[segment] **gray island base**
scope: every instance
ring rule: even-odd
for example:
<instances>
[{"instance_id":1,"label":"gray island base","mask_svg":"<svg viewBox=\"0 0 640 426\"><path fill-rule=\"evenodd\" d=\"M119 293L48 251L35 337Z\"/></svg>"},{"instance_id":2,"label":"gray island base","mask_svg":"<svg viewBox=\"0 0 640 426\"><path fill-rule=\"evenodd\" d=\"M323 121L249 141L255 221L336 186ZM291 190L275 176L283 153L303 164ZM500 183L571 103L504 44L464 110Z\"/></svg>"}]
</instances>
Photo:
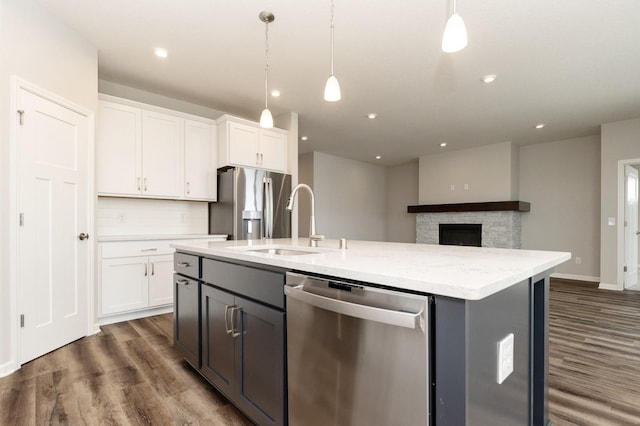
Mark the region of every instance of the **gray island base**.
<instances>
[{"instance_id":1,"label":"gray island base","mask_svg":"<svg viewBox=\"0 0 640 426\"><path fill-rule=\"evenodd\" d=\"M318 248L308 247L308 239L254 241L231 241L175 245L175 344L187 361L255 423L261 425L300 425L300 418L291 418L288 391L287 360L287 322L302 320L288 315L284 289L288 271L325 280L334 292L348 291L354 295L368 289L401 293L428 300L427 316L415 326L427 336L426 378L428 385L424 404L410 408L424 411L424 425L546 425L548 421L547 395L548 357L548 305L549 275L554 267L570 258L569 253L349 241L349 250L337 250L338 242L326 241ZM304 425L313 425L321 417L311 412L304 420ZM413 419L395 418L394 425L416 424ZM376 309L363 310L356 306L367 317L376 321ZM401 327L412 312L395 314ZM326 293L316 304L331 309ZM355 411L349 423L355 425L362 424ZM350 395L337 403L356 400L359 395ZM390 354L403 348L389 348ZM388 395L388 404L392 403L394 395Z\"/></svg>"}]
</instances>

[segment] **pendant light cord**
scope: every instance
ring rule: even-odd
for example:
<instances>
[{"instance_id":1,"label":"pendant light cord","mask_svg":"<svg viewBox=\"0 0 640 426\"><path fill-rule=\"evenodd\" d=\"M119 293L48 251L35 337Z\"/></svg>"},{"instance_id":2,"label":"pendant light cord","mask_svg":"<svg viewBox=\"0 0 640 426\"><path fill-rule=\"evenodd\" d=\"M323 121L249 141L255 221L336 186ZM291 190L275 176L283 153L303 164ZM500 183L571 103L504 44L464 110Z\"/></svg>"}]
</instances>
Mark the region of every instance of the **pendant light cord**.
<instances>
[{"instance_id":1,"label":"pendant light cord","mask_svg":"<svg viewBox=\"0 0 640 426\"><path fill-rule=\"evenodd\" d=\"M269 46L268 29L270 23L266 22L265 33L265 109L268 109L268 79L269 59Z\"/></svg>"},{"instance_id":2,"label":"pendant light cord","mask_svg":"<svg viewBox=\"0 0 640 426\"><path fill-rule=\"evenodd\" d=\"M331 75L334 75L334 2L335 1L331 0L331 8L330 6L331 18L330 24L331 32Z\"/></svg>"},{"instance_id":3,"label":"pendant light cord","mask_svg":"<svg viewBox=\"0 0 640 426\"><path fill-rule=\"evenodd\" d=\"M456 12L456 0L453 0L453 14L457 13Z\"/></svg>"}]
</instances>

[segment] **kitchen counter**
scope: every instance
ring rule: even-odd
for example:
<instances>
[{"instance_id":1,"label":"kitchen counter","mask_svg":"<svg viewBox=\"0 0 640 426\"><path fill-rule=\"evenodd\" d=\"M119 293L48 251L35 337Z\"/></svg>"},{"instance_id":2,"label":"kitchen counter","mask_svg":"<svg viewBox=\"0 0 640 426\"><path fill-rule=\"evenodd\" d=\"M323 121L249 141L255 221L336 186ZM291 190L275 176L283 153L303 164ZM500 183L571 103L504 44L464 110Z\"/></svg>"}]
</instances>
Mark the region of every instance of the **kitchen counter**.
<instances>
[{"instance_id":1,"label":"kitchen counter","mask_svg":"<svg viewBox=\"0 0 640 426\"><path fill-rule=\"evenodd\" d=\"M467 300L479 300L499 292L524 280L549 270L571 258L571 253L557 252L397 243L358 241L348 241L348 249L340 251L338 240L327 240L320 242L317 248L308 247L308 238L247 241L229 241L180 244L171 244L176 250L240 261L250 262L295 270L356 280L394 288ZM292 247L315 253L299 255L283 255L250 251L257 248Z\"/></svg>"},{"instance_id":2,"label":"kitchen counter","mask_svg":"<svg viewBox=\"0 0 640 426\"><path fill-rule=\"evenodd\" d=\"M155 234L151 235L118 235L98 236L97 241L100 242L129 241L143 241L166 240L182 240L211 239L222 239L226 240L227 235L223 234Z\"/></svg>"}]
</instances>

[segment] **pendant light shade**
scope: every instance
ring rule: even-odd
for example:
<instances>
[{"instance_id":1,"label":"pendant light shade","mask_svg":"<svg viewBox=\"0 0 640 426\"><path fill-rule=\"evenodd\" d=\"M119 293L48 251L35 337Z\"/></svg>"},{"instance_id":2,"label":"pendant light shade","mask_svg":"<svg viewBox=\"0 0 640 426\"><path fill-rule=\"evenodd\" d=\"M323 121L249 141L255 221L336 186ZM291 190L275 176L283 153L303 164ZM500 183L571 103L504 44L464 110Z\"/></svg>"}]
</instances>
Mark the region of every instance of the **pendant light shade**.
<instances>
[{"instance_id":1,"label":"pendant light shade","mask_svg":"<svg viewBox=\"0 0 640 426\"><path fill-rule=\"evenodd\" d=\"M330 25L331 31L331 72L329 77L326 83L324 93L324 100L332 102L339 101L341 98L341 92L339 83L337 79L334 74L334 4L333 0L331 0L331 21Z\"/></svg>"},{"instance_id":2,"label":"pendant light shade","mask_svg":"<svg viewBox=\"0 0 640 426\"><path fill-rule=\"evenodd\" d=\"M266 24L265 31L265 107L261 114L260 121L260 127L265 128L273 128L273 118L271 113L268 107L268 72L269 66L268 33L269 23L274 21L275 17L272 13L267 11L264 11L259 14L259 19Z\"/></svg>"},{"instance_id":3,"label":"pendant light shade","mask_svg":"<svg viewBox=\"0 0 640 426\"><path fill-rule=\"evenodd\" d=\"M273 126L273 118L271 113L269 109L265 108L262 112L260 119L260 127L265 128L272 128Z\"/></svg>"},{"instance_id":4,"label":"pendant light shade","mask_svg":"<svg viewBox=\"0 0 640 426\"><path fill-rule=\"evenodd\" d=\"M442 50L445 52L450 53L459 51L463 49L467 46L467 31L463 19L456 11L456 0L454 0L454 4L453 13L448 20L444 32L442 42Z\"/></svg>"},{"instance_id":5,"label":"pendant light shade","mask_svg":"<svg viewBox=\"0 0 640 426\"><path fill-rule=\"evenodd\" d=\"M341 99L341 95L340 86L338 81L336 77L332 74L328 79L325 86L324 95L324 99L327 101L338 101Z\"/></svg>"}]
</instances>

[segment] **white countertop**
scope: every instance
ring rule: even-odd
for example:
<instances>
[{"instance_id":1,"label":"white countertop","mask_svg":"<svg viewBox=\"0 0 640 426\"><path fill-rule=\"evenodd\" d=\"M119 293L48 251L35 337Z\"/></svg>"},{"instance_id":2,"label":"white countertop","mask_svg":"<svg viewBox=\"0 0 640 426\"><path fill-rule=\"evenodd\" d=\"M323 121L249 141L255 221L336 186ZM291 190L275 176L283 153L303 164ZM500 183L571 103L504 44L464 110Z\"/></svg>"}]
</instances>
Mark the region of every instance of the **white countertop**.
<instances>
[{"instance_id":1,"label":"white countertop","mask_svg":"<svg viewBox=\"0 0 640 426\"><path fill-rule=\"evenodd\" d=\"M227 238L227 234L156 234L151 235L120 235L98 236L97 240L100 242L123 241L140 241L163 240L200 239Z\"/></svg>"},{"instance_id":2,"label":"white countertop","mask_svg":"<svg viewBox=\"0 0 640 426\"><path fill-rule=\"evenodd\" d=\"M269 265L301 271L351 279L403 289L469 300L481 299L554 267L570 259L572 254L565 252L558 252L415 244L360 241L348 241L348 250L338 250L339 240L320 241L318 248L308 247L308 238L294 239L280 239L256 241L229 241L182 244L171 244L175 249L209 255ZM257 248L292 247L304 250L318 251L318 253L299 255L280 255L248 251Z\"/></svg>"}]
</instances>

